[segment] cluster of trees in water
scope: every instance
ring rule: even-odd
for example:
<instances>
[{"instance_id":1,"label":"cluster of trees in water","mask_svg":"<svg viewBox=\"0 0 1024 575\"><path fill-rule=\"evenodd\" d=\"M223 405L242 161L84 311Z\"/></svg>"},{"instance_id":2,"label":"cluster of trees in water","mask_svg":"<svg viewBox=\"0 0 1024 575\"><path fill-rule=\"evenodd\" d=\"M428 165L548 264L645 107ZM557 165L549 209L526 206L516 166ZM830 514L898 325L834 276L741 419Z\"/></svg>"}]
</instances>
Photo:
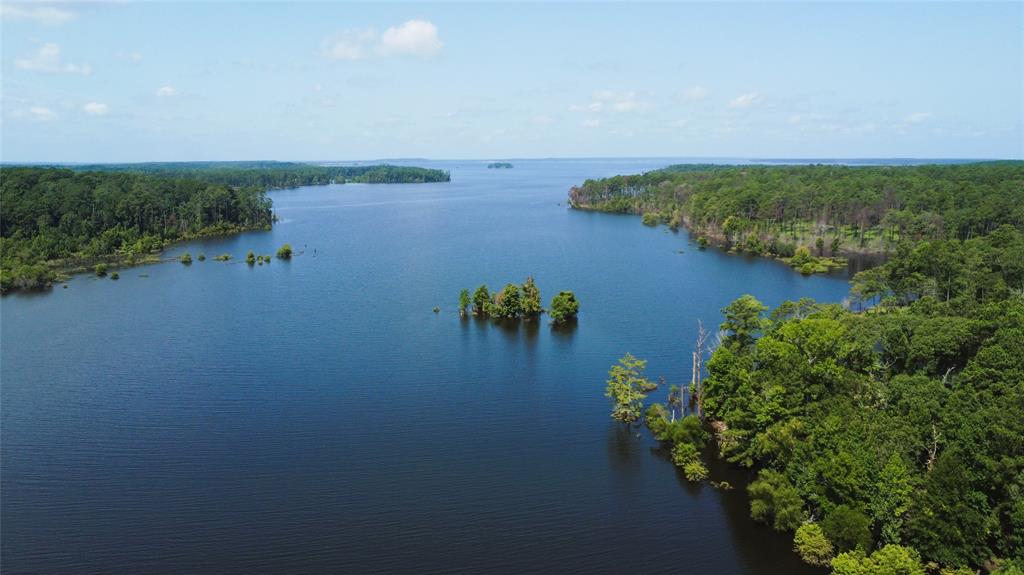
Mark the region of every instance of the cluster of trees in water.
<instances>
[{"instance_id":1,"label":"cluster of trees in water","mask_svg":"<svg viewBox=\"0 0 1024 575\"><path fill-rule=\"evenodd\" d=\"M788 258L793 257L800 246L807 248L815 259L850 252L887 252L903 240L966 239L987 234L1004 224L1017 225L1024 221L1024 162L1010 161L951 165L899 166L848 166L832 165L762 166L680 165L641 174L590 180L569 190L570 205L579 209L642 214L646 223L688 227L706 244L715 241L730 249Z\"/></svg>"},{"instance_id":2,"label":"cluster of trees in water","mask_svg":"<svg viewBox=\"0 0 1024 575\"><path fill-rule=\"evenodd\" d=\"M459 313L463 318L471 314L478 317L487 317L497 320L535 319L547 310L554 324L564 324L575 320L579 310L579 303L572 291L562 291L552 299L550 307L546 310L542 307L540 291L531 276L521 286L511 283L506 285L503 289L492 294L486 285L479 286L471 295L468 289L461 290L459 297Z\"/></svg>"},{"instance_id":3,"label":"cluster of trees in water","mask_svg":"<svg viewBox=\"0 0 1024 575\"><path fill-rule=\"evenodd\" d=\"M512 163L506 162L492 162L487 165L487 168L492 169L510 169L514 167Z\"/></svg>"},{"instance_id":4,"label":"cluster of trees in water","mask_svg":"<svg viewBox=\"0 0 1024 575\"><path fill-rule=\"evenodd\" d=\"M656 383L644 374L647 362L628 353L610 368L606 382L605 394L612 402L611 417L617 421L629 425L642 419L655 438L670 447L672 460L682 471L689 482L706 480L709 472L699 455L709 437L698 414L684 415L682 389L677 385L669 386L666 404L652 403L644 409L644 401L650 393L662 387L665 383L663 377Z\"/></svg>"},{"instance_id":5,"label":"cluster of trees in water","mask_svg":"<svg viewBox=\"0 0 1024 575\"><path fill-rule=\"evenodd\" d=\"M280 189L311 185L352 182L357 183L418 183L450 181L450 173L443 170L394 165L330 166L289 162L201 162L113 164L96 164L71 166L77 171L93 171L135 173L166 177L190 179L231 186L244 187L252 186L268 189Z\"/></svg>"},{"instance_id":6,"label":"cluster of trees in water","mask_svg":"<svg viewBox=\"0 0 1024 575\"><path fill-rule=\"evenodd\" d=\"M55 280L59 270L101 259L131 263L161 250L169 242L202 236L268 228L272 224L271 202L262 188L232 186L182 178L168 178L121 172L77 172L65 169L18 167L0 167L0 193L3 203L3 216L0 220L0 286L4 290L45 286Z\"/></svg>"}]
</instances>

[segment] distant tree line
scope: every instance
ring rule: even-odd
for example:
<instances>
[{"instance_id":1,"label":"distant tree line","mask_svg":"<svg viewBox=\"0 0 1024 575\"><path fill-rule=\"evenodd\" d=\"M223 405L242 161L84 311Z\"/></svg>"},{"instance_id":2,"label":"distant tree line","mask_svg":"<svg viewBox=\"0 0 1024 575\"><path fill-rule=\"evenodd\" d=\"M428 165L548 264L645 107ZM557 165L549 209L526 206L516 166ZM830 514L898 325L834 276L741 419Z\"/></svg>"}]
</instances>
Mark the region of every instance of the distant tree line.
<instances>
[{"instance_id":1,"label":"distant tree line","mask_svg":"<svg viewBox=\"0 0 1024 575\"><path fill-rule=\"evenodd\" d=\"M572 208L642 214L646 223L685 226L702 238L715 240L727 247L790 258L802 244L817 256L836 255L845 251L888 252L902 240L967 239L987 234L1005 224L1024 230L1024 161L920 166L844 166L838 165L742 166L680 165L645 173L587 181L568 192Z\"/></svg>"},{"instance_id":2,"label":"distant tree line","mask_svg":"<svg viewBox=\"0 0 1024 575\"><path fill-rule=\"evenodd\" d=\"M267 228L272 223L271 202L261 187L240 187L182 178L169 178L126 172L77 172L65 169L16 167L0 168L0 197L3 203L0 218L0 285L4 290L45 286L56 278L58 270L72 262L109 258L127 262L162 249L167 242L198 236Z\"/></svg>"},{"instance_id":3,"label":"distant tree line","mask_svg":"<svg viewBox=\"0 0 1024 575\"><path fill-rule=\"evenodd\" d=\"M359 183L418 183L451 181L448 171L417 167L388 165L342 166L331 166L286 162L159 162L155 163L116 164L97 164L65 166L76 171L93 171L135 173L165 177L191 179L237 187L261 187L267 189L280 189L311 185L339 184L348 182Z\"/></svg>"}]
</instances>

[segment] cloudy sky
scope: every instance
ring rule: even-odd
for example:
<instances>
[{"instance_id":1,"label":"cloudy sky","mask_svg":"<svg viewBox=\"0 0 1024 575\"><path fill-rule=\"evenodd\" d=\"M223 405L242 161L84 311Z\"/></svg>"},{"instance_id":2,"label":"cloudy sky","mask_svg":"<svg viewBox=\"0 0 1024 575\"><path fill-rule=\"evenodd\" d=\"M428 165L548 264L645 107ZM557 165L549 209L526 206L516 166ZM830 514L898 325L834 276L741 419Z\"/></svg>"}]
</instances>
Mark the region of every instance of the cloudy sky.
<instances>
[{"instance_id":1,"label":"cloudy sky","mask_svg":"<svg viewBox=\"0 0 1024 575\"><path fill-rule=\"evenodd\" d=\"M604 156L1022 158L1024 146L1024 4L935 3L559 4L184 2L2 3L0 158L4 161L128 161L265 159L296 160L356 160L405 157L468 158Z\"/></svg>"}]
</instances>

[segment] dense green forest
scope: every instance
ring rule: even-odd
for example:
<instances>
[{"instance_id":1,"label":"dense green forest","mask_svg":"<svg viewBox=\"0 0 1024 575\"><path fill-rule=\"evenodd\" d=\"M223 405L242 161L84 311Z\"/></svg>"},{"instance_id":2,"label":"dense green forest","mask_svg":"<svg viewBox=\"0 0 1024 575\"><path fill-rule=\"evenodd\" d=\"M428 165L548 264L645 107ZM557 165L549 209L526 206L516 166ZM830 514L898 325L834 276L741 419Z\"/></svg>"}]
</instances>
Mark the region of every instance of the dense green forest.
<instances>
[{"instance_id":1,"label":"dense green forest","mask_svg":"<svg viewBox=\"0 0 1024 575\"><path fill-rule=\"evenodd\" d=\"M643 415L654 436L672 446L672 458L690 481L708 477L698 453L706 438L702 427L715 431L719 454L730 462L755 469L758 475L748 488L752 517L781 531L794 532L794 549L809 563L832 566L834 575L890 573L964 575L982 570L1005 575L1020 575L1024 566L1024 232L1005 224L988 235L967 240L939 239L903 243L887 263L854 276L851 305L819 304L809 300L787 302L772 311L748 294L723 309L724 318L716 345L698 342L695 362L713 347L703 383L698 362L690 390L697 401L696 415L674 418L681 405L678 387L669 393L668 407L653 403ZM613 416L625 422L639 419L648 381L642 376L643 363L628 356L611 370L607 394L616 401Z\"/></svg>"},{"instance_id":2,"label":"dense green forest","mask_svg":"<svg viewBox=\"0 0 1024 575\"><path fill-rule=\"evenodd\" d=\"M409 183L446 182L450 180L449 173L442 170L403 166L381 165L351 166L327 166L301 163L264 161L260 162L185 162L121 164L101 164L62 166L78 171L95 171L136 173L156 176L191 179L232 186L254 186L270 189L290 188L299 186L349 182L360 183Z\"/></svg>"},{"instance_id":3,"label":"dense green forest","mask_svg":"<svg viewBox=\"0 0 1024 575\"><path fill-rule=\"evenodd\" d=\"M355 166L327 166L282 162L188 162L178 163L104 164L63 167L0 167L0 196L3 205L0 220L0 291L48 286L65 272L81 270L99 260L128 265L151 258L168 243L197 236L228 233L269 227L272 223L271 202L264 193L268 189L346 182L375 183L416 183L450 181L448 172L426 168L383 165Z\"/></svg>"},{"instance_id":4,"label":"dense green forest","mask_svg":"<svg viewBox=\"0 0 1024 575\"><path fill-rule=\"evenodd\" d=\"M570 205L575 208L644 215L645 223L687 227L705 243L714 241L728 248L781 257L792 257L802 245L816 257L861 252L890 252L904 239L968 239L991 232L1003 224L1024 228L1024 161L948 165L900 166L853 166L831 165L765 166L680 165L641 174L587 181L569 191Z\"/></svg>"},{"instance_id":5,"label":"dense green forest","mask_svg":"<svg viewBox=\"0 0 1024 575\"><path fill-rule=\"evenodd\" d=\"M981 572L1024 575L1024 162L1002 162L965 165L855 168L836 166L761 167L683 166L637 176L590 181L570 193L575 207L650 214L687 224L700 233L723 230L725 243L794 241L804 253L865 245L873 233L890 256L883 265L855 275L846 305L788 301L772 311L749 294L727 305L716 343L702 327L694 356L694 380L688 389L671 386L667 404L642 404L654 385L642 374L646 363L628 355L611 368L605 394L613 400L612 418L629 423L643 419L655 436L671 447L672 458L689 481L709 477L699 452L712 431L721 457L757 472L748 490L752 518L794 535L794 549L808 563L831 567L834 575L865 575L879 573L962 575ZM852 230L839 243L807 241L817 235ZM689 391L694 413L683 417L682 398Z\"/></svg>"},{"instance_id":6,"label":"dense green forest","mask_svg":"<svg viewBox=\"0 0 1024 575\"><path fill-rule=\"evenodd\" d=\"M0 197L2 201L0 220L0 286L5 290L46 286L57 278L62 271L76 269L100 260L122 263L133 263L161 250L168 242L194 237L270 227L272 219L271 204L262 186L239 187L193 179L160 177L129 172L77 172L65 169L18 167L5 167L0 170Z\"/></svg>"}]
</instances>

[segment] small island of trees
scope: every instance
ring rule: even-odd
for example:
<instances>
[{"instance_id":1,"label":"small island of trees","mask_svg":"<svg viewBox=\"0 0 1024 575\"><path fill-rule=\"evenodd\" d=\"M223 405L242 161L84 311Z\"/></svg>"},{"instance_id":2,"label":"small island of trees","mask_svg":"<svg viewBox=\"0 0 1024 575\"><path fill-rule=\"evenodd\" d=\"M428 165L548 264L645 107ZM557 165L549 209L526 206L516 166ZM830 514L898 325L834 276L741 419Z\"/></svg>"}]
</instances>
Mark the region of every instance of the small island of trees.
<instances>
[{"instance_id":1,"label":"small island of trees","mask_svg":"<svg viewBox=\"0 0 1024 575\"><path fill-rule=\"evenodd\" d=\"M506 162L492 162L487 165L487 169L510 169L514 167L512 163Z\"/></svg>"},{"instance_id":2,"label":"small island of trees","mask_svg":"<svg viewBox=\"0 0 1024 575\"><path fill-rule=\"evenodd\" d=\"M502 290L492 294L486 285L479 286L470 297L469 289L461 290L459 296L459 314L464 318L470 315L497 320L534 320L546 311L542 306L541 293L531 276L520 286L509 282ZM549 312L553 324L562 324L575 319L579 309L579 303L572 291L562 291L552 300Z\"/></svg>"}]
</instances>

